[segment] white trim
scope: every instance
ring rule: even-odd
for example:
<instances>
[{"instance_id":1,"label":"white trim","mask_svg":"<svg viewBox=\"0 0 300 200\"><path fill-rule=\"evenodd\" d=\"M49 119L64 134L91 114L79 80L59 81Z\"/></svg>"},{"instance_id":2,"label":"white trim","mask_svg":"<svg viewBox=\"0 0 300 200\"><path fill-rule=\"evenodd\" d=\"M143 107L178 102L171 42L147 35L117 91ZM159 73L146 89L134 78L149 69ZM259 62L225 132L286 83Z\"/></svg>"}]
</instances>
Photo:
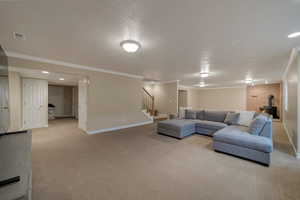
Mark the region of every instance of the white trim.
<instances>
[{"instance_id":1,"label":"white trim","mask_svg":"<svg viewBox=\"0 0 300 200\"><path fill-rule=\"evenodd\" d=\"M111 128L100 129L96 130L88 131L86 132L91 135L94 134L107 132L112 131L123 129L139 126L145 125L153 123L153 121L145 121L147 122L136 123L127 125L119 126Z\"/></svg>"},{"instance_id":2,"label":"white trim","mask_svg":"<svg viewBox=\"0 0 300 200\"><path fill-rule=\"evenodd\" d=\"M155 84L163 84L172 83L179 82L179 80L173 80L169 81L160 81Z\"/></svg>"},{"instance_id":3,"label":"white trim","mask_svg":"<svg viewBox=\"0 0 300 200\"><path fill-rule=\"evenodd\" d=\"M289 70L289 69L293 62L296 57L297 53L299 50L299 48L293 48L289 58L287 66L285 68L284 72L282 76L282 80L284 80Z\"/></svg>"},{"instance_id":4,"label":"white trim","mask_svg":"<svg viewBox=\"0 0 300 200\"><path fill-rule=\"evenodd\" d=\"M180 85L179 84L179 89L190 89L203 90L218 89L228 89L241 88L245 88L246 90L247 86L248 85L243 85L228 87L230 86L226 87L213 87L209 88L207 87L201 88L192 86Z\"/></svg>"},{"instance_id":5,"label":"white trim","mask_svg":"<svg viewBox=\"0 0 300 200\"><path fill-rule=\"evenodd\" d=\"M61 61L38 57L22 54L14 52L6 51L7 56L17 58L34 61L39 62L47 63L50 64L59 65L67 67L85 70L101 72L106 73L123 76L130 77L130 78L143 79L144 77L142 76L126 73L114 71L96 67L81 65L65 62Z\"/></svg>"},{"instance_id":6,"label":"white trim","mask_svg":"<svg viewBox=\"0 0 300 200\"><path fill-rule=\"evenodd\" d=\"M296 158L300 159L300 152L297 152L296 148L290 136L287 128L285 123L284 122L282 123L286 134L288 138L289 142L291 145L294 151Z\"/></svg>"}]
</instances>

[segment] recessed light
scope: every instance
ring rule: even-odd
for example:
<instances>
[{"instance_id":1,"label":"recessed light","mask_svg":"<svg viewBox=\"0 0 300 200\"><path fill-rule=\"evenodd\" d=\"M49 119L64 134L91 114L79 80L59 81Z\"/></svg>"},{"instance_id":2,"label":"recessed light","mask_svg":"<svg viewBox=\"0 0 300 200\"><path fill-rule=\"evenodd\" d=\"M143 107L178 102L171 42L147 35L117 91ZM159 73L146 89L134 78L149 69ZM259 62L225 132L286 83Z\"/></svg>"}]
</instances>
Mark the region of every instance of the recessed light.
<instances>
[{"instance_id":1,"label":"recessed light","mask_svg":"<svg viewBox=\"0 0 300 200\"><path fill-rule=\"evenodd\" d=\"M253 83L253 80L251 79L246 79L244 82L247 84Z\"/></svg>"},{"instance_id":2,"label":"recessed light","mask_svg":"<svg viewBox=\"0 0 300 200\"><path fill-rule=\"evenodd\" d=\"M209 73L207 72L200 72L199 76L203 78L205 78L209 76Z\"/></svg>"},{"instance_id":3,"label":"recessed light","mask_svg":"<svg viewBox=\"0 0 300 200\"><path fill-rule=\"evenodd\" d=\"M59 78L60 81L66 80L63 78Z\"/></svg>"},{"instance_id":4,"label":"recessed light","mask_svg":"<svg viewBox=\"0 0 300 200\"><path fill-rule=\"evenodd\" d=\"M47 71L42 71L43 74L49 74L49 72Z\"/></svg>"},{"instance_id":5,"label":"recessed light","mask_svg":"<svg viewBox=\"0 0 300 200\"><path fill-rule=\"evenodd\" d=\"M138 51L141 47L141 44L138 42L134 40L125 40L120 43L121 46L124 50L125 51L129 53L134 53Z\"/></svg>"},{"instance_id":6,"label":"recessed light","mask_svg":"<svg viewBox=\"0 0 300 200\"><path fill-rule=\"evenodd\" d=\"M296 33L292 33L288 35L288 38L295 38L300 36L300 32L294 32Z\"/></svg>"},{"instance_id":7,"label":"recessed light","mask_svg":"<svg viewBox=\"0 0 300 200\"><path fill-rule=\"evenodd\" d=\"M200 82L199 84L195 84L194 86L201 87L205 87L206 86L204 82Z\"/></svg>"}]
</instances>

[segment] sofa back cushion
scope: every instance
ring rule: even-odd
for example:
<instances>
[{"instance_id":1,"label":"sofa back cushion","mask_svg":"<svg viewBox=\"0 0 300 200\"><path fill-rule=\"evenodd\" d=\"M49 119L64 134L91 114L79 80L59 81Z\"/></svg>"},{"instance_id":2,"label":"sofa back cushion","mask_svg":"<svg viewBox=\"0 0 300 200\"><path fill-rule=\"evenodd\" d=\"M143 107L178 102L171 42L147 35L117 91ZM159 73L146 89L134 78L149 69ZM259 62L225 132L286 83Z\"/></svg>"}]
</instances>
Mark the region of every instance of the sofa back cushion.
<instances>
[{"instance_id":1,"label":"sofa back cushion","mask_svg":"<svg viewBox=\"0 0 300 200\"><path fill-rule=\"evenodd\" d=\"M186 111L185 109L185 119L196 119L197 114L196 116L197 112L194 110L187 109Z\"/></svg>"},{"instance_id":2,"label":"sofa back cushion","mask_svg":"<svg viewBox=\"0 0 300 200\"><path fill-rule=\"evenodd\" d=\"M204 116L204 120L218 122L224 122L226 116L228 112L229 111L211 111L205 110Z\"/></svg>"},{"instance_id":3,"label":"sofa back cushion","mask_svg":"<svg viewBox=\"0 0 300 200\"><path fill-rule=\"evenodd\" d=\"M268 121L268 118L266 116L260 115L258 116L254 119L252 121L247 132L248 132L253 135L261 135L261 133L265 126Z\"/></svg>"},{"instance_id":4,"label":"sofa back cushion","mask_svg":"<svg viewBox=\"0 0 300 200\"><path fill-rule=\"evenodd\" d=\"M204 110L197 110L196 113L196 119L203 120L205 119L204 114L205 114Z\"/></svg>"},{"instance_id":5,"label":"sofa back cushion","mask_svg":"<svg viewBox=\"0 0 300 200\"><path fill-rule=\"evenodd\" d=\"M224 121L224 123L226 123L228 125L237 125L239 119L240 113L232 112L228 112Z\"/></svg>"},{"instance_id":6,"label":"sofa back cushion","mask_svg":"<svg viewBox=\"0 0 300 200\"><path fill-rule=\"evenodd\" d=\"M238 122L238 125L244 126L248 126L249 127L254 117L255 113L254 111L239 111L240 114Z\"/></svg>"}]
</instances>

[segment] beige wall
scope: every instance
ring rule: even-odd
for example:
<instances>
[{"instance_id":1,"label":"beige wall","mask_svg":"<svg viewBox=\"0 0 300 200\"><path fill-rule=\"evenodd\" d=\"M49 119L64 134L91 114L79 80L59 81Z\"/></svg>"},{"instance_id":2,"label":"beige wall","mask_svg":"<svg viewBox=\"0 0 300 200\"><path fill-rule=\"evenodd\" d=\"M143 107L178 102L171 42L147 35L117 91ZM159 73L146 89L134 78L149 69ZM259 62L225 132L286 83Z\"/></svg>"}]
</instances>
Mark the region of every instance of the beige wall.
<instances>
[{"instance_id":1,"label":"beige wall","mask_svg":"<svg viewBox=\"0 0 300 200\"><path fill-rule=\"evenodd\" d=\"M53 104L55 107L55 116L59 117L68 116L72 116L73 114L73 87L71 86L63 86L53 85L49 85L48 92L48 103Z\"/></svg>"},{"instance_id":2,"label":"beige wall","mask_svg":"<svg viewBox=\"0 0 300 200\"><path fill-rule=\"evenodd\" d=\"M144 88L152 95L154 96L154 103L155 111L156 109L159 113L166 114L176 114L178 109L178 83L179 82L175 81L174 82L154 84L144 84Z\"/></svg>"},{"instance_id":3,"label":"beige wall","mask_svg":"<svg viewBox=\"0 0 300 200\"><path fill-rule=\"evenodd\" d=\"M97 129L112 128L116 126L130 125L131 124L145 122L149 120L141 111L142 107L141 103L142 101L142 82L140 79L130 78L122 76L114 75L106 73L95 72L89 74L90 83L88 86L88 110L87 123L88 131L96 130Z\"/></svg>"},{"instance_id":4,"label":"beige wall","mask_svg":"<svg viewBox=\"0 0 300 200\"><path fill-rule=\"evenodd\" d=\"M124 126L148 122L150 120L141 112L142 93L142 88L143 84L141 79L134 78L111 74L102 72L66 67L59 65L41 63L37 63L30 61L26 61L18 59L13 59L9 58L9 65L17 67L25 67L31 69L47 70L51 72L61 73L76 74L89 79L88 91L87 114L87 130L92 131L109 128L115 128L119 126Z\"/></svg>"},{"instance_id":5,"label":"beige wall","mask_svg":"<svg viewBox=\"0 0 300 200\"><path fill-rule=\"evenodd\" d=\"M299 76L300 62L296 60L299 59L299 55L295 57L294 57L284 78L283 83L283 122L286 129L286 131L290 138L296 151L298 152L300 151L299 147L299 129L297 125L299 120L298 114L299 112L299 80Z\"/></svg>"},{"instance_id":6,"label":"beige wall","mask_svg":"<svg viewBox=\"0 0 300 200\"><path fill-rule=\"evenodd\" d=\"M210 109L233 110L245 110L246 108L246 88L221 88L217 89L186 89L187 91L187 97L188 95L187 101L188 107L192 107L194 109Z\"/></svg>"},{"instance_id":7,"label":"beige wall","mask_svg":"<svg viewBox=\"0 0 300 200\"><path fill-rule=\"evenodd\" d=\"M22 84L20 75L16 72L9 72L9 97L10 121L10 131L16 131L21 129L22 127Z\"/></svg>"},{"instance_id":8,"label":"beige wall","mask_svg":"<svg viewBox=\"0 0 300 200\"><path fill-rule=\"evenodd\" d=\"M178 93L178 106L181 107L186 107L188 106L187 99L187 91L185 90L179 90Z\"/></svg>"}]
</instances>

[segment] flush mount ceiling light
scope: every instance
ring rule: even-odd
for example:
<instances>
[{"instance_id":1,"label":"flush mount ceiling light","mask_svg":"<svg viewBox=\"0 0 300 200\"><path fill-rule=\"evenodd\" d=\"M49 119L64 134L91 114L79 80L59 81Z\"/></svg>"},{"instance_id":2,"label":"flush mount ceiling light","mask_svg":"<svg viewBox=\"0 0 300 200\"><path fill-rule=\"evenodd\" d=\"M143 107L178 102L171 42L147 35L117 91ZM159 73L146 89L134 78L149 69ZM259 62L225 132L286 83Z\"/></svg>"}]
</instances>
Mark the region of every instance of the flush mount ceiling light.
<instances>
[{"instance_id":1,"label":"flush mount ceiling light","mask_svg":"<svg viewBox=\"0 0 300 200\"><path fill-rule=\"evenodd\" d=\"M288 38L295 38L300 36L300 32L294 32L296 33L292 33L288 35Z\"/></svg>"},{"instance_id":2,"label":"flush mount ceiling light","mask_svg":"<svg viewBox=\"0 0 300 200\"><path fill-rule=\"evenodd\" d=\"M42 71L43 74L49 74L49 72L47 71Z\"/></svg>"},{"instance_id":3,"label":"flush mount ceiling light","mask_svg":"<svg viewBox=\"0 0 300 200\"><path fill-rule=\"evenodd\" d=\"M60 81L66 80L63 78L59 78Z\"/></svg>"},{"instance_id":4,"label":"flush mount ceiling light","mask_svg":"<svg viewBox=\"0 0 300 200\"><path fill-rule=\"evenodd\" d=\"M199 76L202 78L205 78L209 76L209 73L207 72L200 72Z\"/></svg>"},{"instance_id":5,"label":"flush mount ceiling light","mask_svg":"<svg viewBox=\"0 0 300 200\"><path fill-rule=\"evenodd\" d=\"M141 44L138 42L134 40L125 40L120 43L121 46L124 50L125 51L129 53L134 53L138 51L141 47Z\"/></svg>"}]
</instances>

